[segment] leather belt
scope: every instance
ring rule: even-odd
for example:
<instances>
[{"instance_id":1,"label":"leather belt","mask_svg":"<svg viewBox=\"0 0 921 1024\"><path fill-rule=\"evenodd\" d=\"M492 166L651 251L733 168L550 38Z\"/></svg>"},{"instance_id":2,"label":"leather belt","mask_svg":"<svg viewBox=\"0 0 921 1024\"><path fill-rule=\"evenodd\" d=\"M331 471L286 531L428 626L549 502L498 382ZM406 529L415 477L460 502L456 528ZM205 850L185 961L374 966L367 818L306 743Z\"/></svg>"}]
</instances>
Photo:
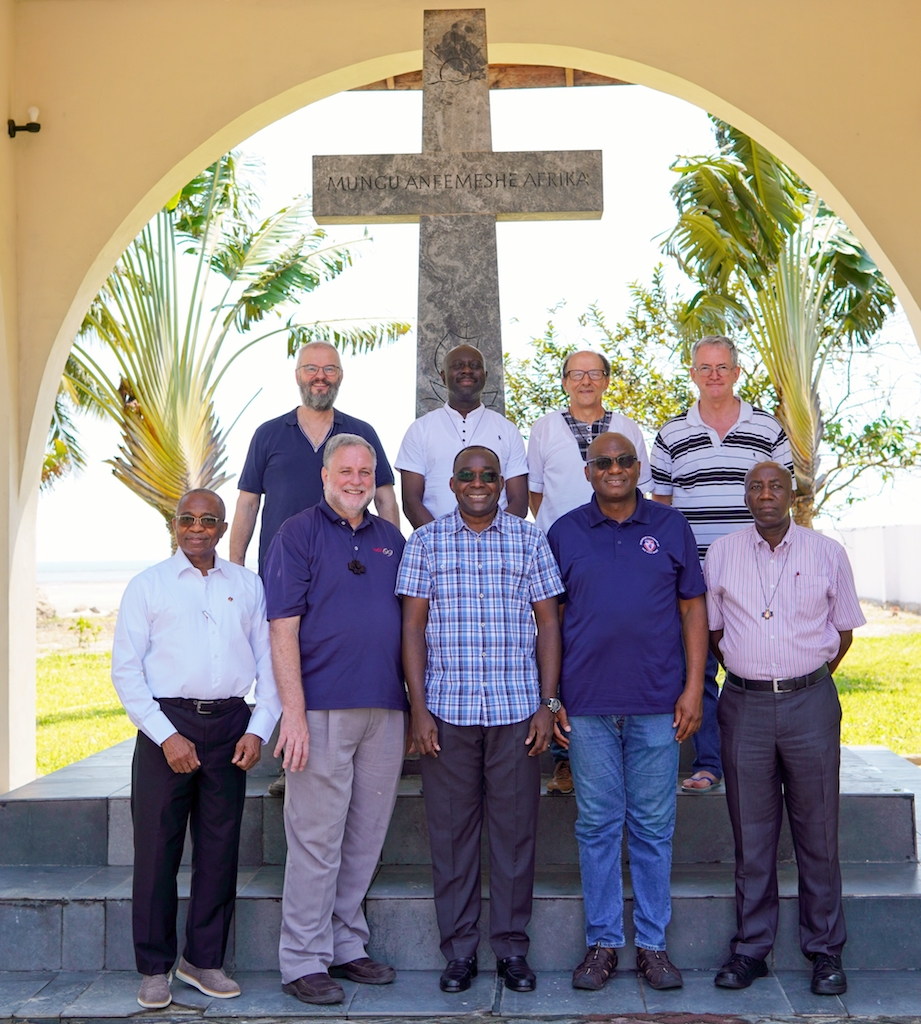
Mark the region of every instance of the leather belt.
<instances>
[{"instance_id":1,"label":"leather belt","mask_svg":"<svg viewBox=\"0 0 921 1024\"><path fill-rule=\"evenodd\" d=\"M755 691L780 693L791 692L805 688L821 681L830 675L829 665L826 663L810 674L803 676L782 679L758 680L744 679L727 670L726 675L727 681L738 688Z\"/></svg>"},{"instance_id":2,"label":"leather belt","mask_svg":"<svg viewBox=\"0 0 921 1024\"><path fill-rule=\"evenodd\" d=\"M200 715L225 714L246 701L243 697L237 697L210 700L181 698L164 698L156 698L160 703L189 710L193 710Z\"/></svg>"}]
</instances>

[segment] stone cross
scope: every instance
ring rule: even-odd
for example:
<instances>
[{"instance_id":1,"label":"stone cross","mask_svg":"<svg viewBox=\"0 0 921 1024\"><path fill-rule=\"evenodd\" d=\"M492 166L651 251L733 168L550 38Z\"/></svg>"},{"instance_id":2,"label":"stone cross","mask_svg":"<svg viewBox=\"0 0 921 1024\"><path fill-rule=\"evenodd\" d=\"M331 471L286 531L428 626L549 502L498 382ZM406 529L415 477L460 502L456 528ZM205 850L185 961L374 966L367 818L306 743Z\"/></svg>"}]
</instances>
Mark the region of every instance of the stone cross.
<instances>
[{"instance_id":1,"label":"stone cross","mask_svg":"<svg viewBox=\"0 0 921 1024\"><path fill-rule=\"evenodd\" d=\"M602 215L602 160L600 151L492 152L485 13L484 9L424 11L423 116L422 154L313 157L313 213L318 224L420 222L420 242L417 341L417 417L441 405L447 396L439 374L445 352L466 340L483 351L489 375L483 403L504 414L504 393L495 220L596 219Z\"/></svg>"}]
</instances>

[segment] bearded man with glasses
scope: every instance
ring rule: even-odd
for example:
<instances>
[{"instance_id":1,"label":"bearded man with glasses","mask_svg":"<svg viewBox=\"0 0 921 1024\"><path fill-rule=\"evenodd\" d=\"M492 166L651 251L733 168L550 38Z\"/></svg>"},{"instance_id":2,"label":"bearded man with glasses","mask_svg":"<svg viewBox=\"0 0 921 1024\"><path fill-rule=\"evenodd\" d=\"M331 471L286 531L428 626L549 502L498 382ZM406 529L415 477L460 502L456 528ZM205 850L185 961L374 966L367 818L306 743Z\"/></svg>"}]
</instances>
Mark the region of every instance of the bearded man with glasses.
<instances>
[{"instance_id":1,"label":"bearded man with glasses","mask_svg":"<svg viewBox=\"0 0 921 1024\"><path fill-rule=\"evenodd\" d=\"M576 826L584 900L587 952L571 979L575 989L601 989L617 965L617 948L625 946L623 886L620 851L625 822L633 893L637 969L653 989L680 988L683 979L666 954L665 930L670 918L670 868L675 816L679 743L699 728L708 634L703 580L693 534L681 514L645 499L637 487L641 469L633 443L623 435L608 432L590 444L585 472L594 492L591 502L563 516L549 529L548 542L559 565L563 582L561 708L557 717L558 740L568 740L578 811Z\"/></svg>"},{"instance_id":2,"label":"bearded man with glasses","mask_svg":"<svg viewBox=\"0 0 921 1024\"><path fill-rule=\"evenodd\" d=\"M136 964L142 980L137 1002L146 1009L163 1008L171 1003L170 978L176 955L177 875L189 821L192 840L192 877L183 953L175 973L182 981L217 999L238 996L241 988L222 969L235 900L239 841L248 770L260 760L261 745L268 741L282 710L273 675L263 583L255 573L218 557L215 550L226 529L224 502L212 491L198 488L183 495L172 523L178 548L175 555L135 576L129 583L119 609L112 654L112 682L138 734L132 769L131 805L134 833L132 916ZM244 701L256 679L254 711Z\"/></svg>"},{"instance_id":3,"label":"bearded man with glasses","mask_svg":"<svg viewBox=\"0 0 921 1024\"><path fill-rule=\"evenodd\" d=\"M727 337L712 335L701 338L692 345L690 375L700 394L698 401L685 412L663 424L652 447L653 500L677 508L685 515L696 537L701 565L711 542L743 528L753 521L745 503L745 475L754 465L766 460L777 461L793 473L793 465L788 439L777 418L736 397L733 389L741 373L735 344ZM682 783L683 793L704 794L720 784L723 774L717 718L717 660L710 653L705 670L703 723L694 738L695 754L691 776Z\"/></svg>"},{"instance_id":4,"label":"bearded man with glasses","mask_svg":"<svg viewBox=\"0 0 921 1024\"><path fill-rule=\"evenodd\" d=\"M394 475L373 426L334 408L343 377L339 352L327 343L313 343L302 348L297 355L296 379L303 404L290 412L261 424L254 434L239 481L239 495L230 535L230 560L242 565L254 531L261 500L265 496L259 544L259 567L262 575L269 546L282 523L300 511L318 504L323 497L321 474L325 444L333 435L347 433L361 436L373 446L377 461L374 506L380 516L399 528L400 518L394 492Z\"/></svg>"},{"instance_id":5,"label":"bearded man with glasses","mask_svg":"<svg viewBox=\"0 0 921 1024\"><path fill-rule=\"evenodd\" d=\"M566 409L551 412L538 419L532 426L527 449L529 505L537 526L546 533L558 518L591 499L592 490L584 472L588 448L593 439L605 433L616 432L628 437L633 443L641 464L639 487L645 493L651 489L652 483L645 441L638 425L627 416L603 408L603 397L610 381L610 362L604 355L590 351L578 351L567 356L562 365L561 384L569 403ZM573 787L568 751L554 740L550 747L554 763L553 778L547 783L547 792L552 795L572 793Z\"/></svg>"}]
</instances>

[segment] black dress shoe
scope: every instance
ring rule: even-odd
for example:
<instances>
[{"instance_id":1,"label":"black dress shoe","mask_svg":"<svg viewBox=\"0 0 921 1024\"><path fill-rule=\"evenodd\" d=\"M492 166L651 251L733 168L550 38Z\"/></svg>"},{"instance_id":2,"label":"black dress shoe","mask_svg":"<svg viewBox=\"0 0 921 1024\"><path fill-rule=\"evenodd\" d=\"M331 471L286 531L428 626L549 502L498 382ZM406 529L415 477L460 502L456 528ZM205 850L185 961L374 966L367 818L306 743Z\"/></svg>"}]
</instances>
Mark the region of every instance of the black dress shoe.
<instances>
[{"instance_id":1,"label":"black dress shoe","mask_svg":"<svg viewBox=\"0 0 921 1024\"><path fill-rule=\"evenodd\" d=\"M504 978L506 988L516 992L532 992L536 987L536 976L534 972L529 966L524 956L511 956L497 960L497 970L499 977Z\"/></svg>"},{"instance_id":2,"label":"black dress shoe","mask_svg":"<svg viewBox=\"0 0 921 1024\"><path fill-rule=\"evenodd\" d=\"M813 971L811 985L811 990L814 994L825 995L839 995L847 992L847 981L840 955L819 954L813 956Z\"/></svg>"},{"instance_id":3,"label":"black dress shoe","mask_svg":"<svg viewBox=\"0 0 921 1024\"><path fill-rule=\"evenodd\" d=\"M440 978L439 985L442 991L449 993L458 993L469 989L473 980L478 974L477 957L473 956L454 959L449 961Z\"/></svg>"},{"instance_id":4,"label":"black dress shoe","mask_svg":"<svg viewBox=\"0 0 921 1024\"><path fill-rule=\"evenodd\" d=\"M721 968L714 979L714 984L718 987L733 989L741 989L749 987L755 979L766 976L768 971L765 961L741 954L733 954L730 958Z\"/></svg>"}]
</instances>

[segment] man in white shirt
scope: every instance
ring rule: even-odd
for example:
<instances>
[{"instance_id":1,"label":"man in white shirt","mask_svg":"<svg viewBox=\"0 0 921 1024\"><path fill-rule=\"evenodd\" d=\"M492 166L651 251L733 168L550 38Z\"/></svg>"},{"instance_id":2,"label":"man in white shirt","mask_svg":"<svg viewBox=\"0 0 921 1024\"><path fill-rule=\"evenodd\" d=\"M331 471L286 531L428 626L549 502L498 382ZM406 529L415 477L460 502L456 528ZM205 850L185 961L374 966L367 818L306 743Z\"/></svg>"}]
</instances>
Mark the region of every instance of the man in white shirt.
<instances>
[{"instance_id":1,"label":"man in white shirt","mask_svg":"<svg viewBox=\"0 0 921 1024\"><path fill-rule=\"evenodd\" d=\"M562 389L569 399L569 408L551 412L538 419L532 427L528 445L528 473L529 505L537 526L546 533L557 519L591 500L593 491L585 472L588 447L595 438L609 432L623 435L633 443L640 465L639 488L644 494L652 488L652 481L645 441L637 424L626 416L604 409L602 400L610 380L610 362L604 355L590 351L579 351L569 355L562 364ZM553 778L547 783L547 792L552 795L572 793L574 789L567 750L554 739L550 746L554 763Z\"/></svg>"},{"instance_id":2,"label":"man in white shirt","mask_svg":"<svg viewBox=\"0 0 921 1024\"><path fill-rule=\"evenodd\" d=\"M176 969L178 978L215 998L239 996L241 988L221 970L234 907L240 832L246 785L246 772L259 761L261 744L269 740L281 710L272 670L263 585L256 573L217 557L216 547L227 528L223 501L212 491L197 488L182 496L172 523L179 549L173 557L135 576L126 589L117 620L112 659L112 682L132 722L139 728L133 763L131 804L134 828L133 933L137 968L143 977L137 1001L145 1008L161 1008L171 1003L170 973L176 958L177 875L190 816L192 843L192 881L183 954ZM244 698L256 678L256 706L252 713Z\"/></svg>"},{"instance_id":3,"label":"man in white shirt","mask_svg":"<svg viewBox=\"0 0 921 1024\"><path fill-rule=\"evenodd\" d=\"M419 418L408 428L394 465L401 473L403 509L414 529L455 510L456 499L450 487L454 459L460 451L471 446L485 446L497 454L506 484L499 506L509 513L524 519L528 506L527 476L528 468L524 444L516 425L479 402L488 377L481 352L471 345L463 344L449 351L445 358L441 375L448 392L448 399L444 406Z\"/></svg>"}]
</instances>

